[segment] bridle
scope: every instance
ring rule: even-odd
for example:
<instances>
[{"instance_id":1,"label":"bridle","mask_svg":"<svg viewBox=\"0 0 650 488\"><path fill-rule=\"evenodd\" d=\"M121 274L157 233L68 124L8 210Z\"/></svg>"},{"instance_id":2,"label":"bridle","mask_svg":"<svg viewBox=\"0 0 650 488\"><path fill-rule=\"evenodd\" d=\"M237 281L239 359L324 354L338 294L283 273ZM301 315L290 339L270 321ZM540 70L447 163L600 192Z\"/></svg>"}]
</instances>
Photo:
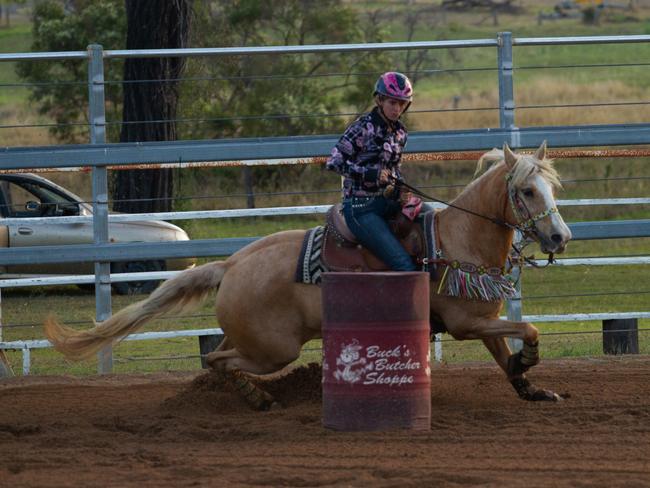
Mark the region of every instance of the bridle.
<instances>
[{"instance_id":1,"label":"bridle","mask_svg":"<svg viewBox=\"0 0 650 488\"><path fill-rule=\"evenodd\" d=\"M538 232L536 226L536 222L552 214L558 213L557 206L550 207L536 215L531 216L530 211L522 200L520 199L516 189L512 187L511 183L512 177L512 173L508 172L506 176L508 199L515 218L519 222L514 227L526 237L538 237Z\"/></svg>"},{"instance_id":2,"label":"bridle","mask_svg":"<svg viewBox=\"0 0 650 488\"><path fill-rule=\"evenodd\" d=\"M512 224L504 220L479 213L436 198L427 194L403 181L392 178L393 185L405 188L412 193L419 196L489 221L497 225L519 232L523 238L520 245L513 243L512 248L515 255L515 264L521 265L525 263L535 267L542 268L554 263L554 253L549 253L547 263L541 266L537 264L533 256L524 256L523 251L530 243L531 239L539 241L539 232L535 223L550 215L558 213L558 209L554 206L546 209L538 214L532 216L526 205L519 197L516 189L512 185L512 172L508 172L505 177L506 181L506 190L508 197L504 206L510 205L517 223Z\"/></svg>"}]
</instances>

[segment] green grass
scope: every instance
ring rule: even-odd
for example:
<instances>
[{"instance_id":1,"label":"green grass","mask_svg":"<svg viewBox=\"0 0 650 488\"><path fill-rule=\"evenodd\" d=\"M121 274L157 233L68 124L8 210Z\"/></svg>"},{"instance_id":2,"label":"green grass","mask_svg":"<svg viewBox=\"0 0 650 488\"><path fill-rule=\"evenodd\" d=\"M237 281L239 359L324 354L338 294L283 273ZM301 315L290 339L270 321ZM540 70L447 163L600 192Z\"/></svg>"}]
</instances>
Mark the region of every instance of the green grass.
<instances>
[{"instance_id":1,"label":"green grass","mask_svg":"<svg viewBox=\"0 0 650 488\"><path fill-rule=\"evenodd\" d=\"M12 27L6 27L0 28L0 53L6 53L29 52L31 44L31 24L24 19L20 18L12 22ZM18 104L25 104L29 95L29 91L24 88L1 86L5 84L20 83L21 81L15 71L15 63L11 62L0 62L0 110L1 113L4 106L14 106Z\"/></svg>"},{"instance_id":2,"label":"green grass","mask_svg":"<svg viewBox=\"0 0 650 488\"><path fill-rule=\"evenodd\" d=\"M296 229L306 229L323 224L324 216L312 216L294 217L289 216L285 217L261 217L196 221L177 221L177 224L186 229L193 239L223 238L234 237L255 237L267 235L278 231Z\"/></svg>"},{"instance_id":3,"label":"green grass","mask_svg":"<svg viewBox=\"0 0 650 488\"><path fill-rule=\"evenodd\" d=\"M4 26L0 27L0 53L30 52L31 40L32 40L31 23L24 19L20 19L13 22L11 26L9 27Z\"/></svg>"}]
</instances>

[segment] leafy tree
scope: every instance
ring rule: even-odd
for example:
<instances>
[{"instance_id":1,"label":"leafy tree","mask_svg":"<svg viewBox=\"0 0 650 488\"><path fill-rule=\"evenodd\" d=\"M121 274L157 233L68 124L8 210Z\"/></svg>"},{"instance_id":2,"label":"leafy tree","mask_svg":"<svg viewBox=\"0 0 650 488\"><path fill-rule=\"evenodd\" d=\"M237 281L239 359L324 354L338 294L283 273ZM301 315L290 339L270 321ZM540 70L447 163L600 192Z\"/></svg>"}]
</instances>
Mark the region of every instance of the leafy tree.
<instances>
[{"instance_id":1,"label":"leafy tree","mask_svg":"<svg viewBox=\"0 0 650 488\"><path fill-rule=\"evenodd\" d=\"M393 67L387 55L364 51L353 53L335 53L209 57L189 60L186 76L208 81L185 83L184 114L188 119L203 118L203 122L186 128L188 136L194 139L207 138L297 135L340 132L353 115L366 109L371 102L372 87L380 72ZM221 0L198 4L193 45L209 47L325 44L379 42L383 40L383 35L377 24L361 16L350 3L342 0ZM266 191L282 187L287 180L297 181L308 168L301 166L280 169L259 167L236 172L220 171L221 178L230 178L233 184L242 174L248 195L253 182L263 182ZM248 206L255 205L249 197ZM350 114L346 116L335 116L341 113Z\"/></svg>"},{"instance_id":2,"label":"leafy tree","mask_svg":"<svg viewBox=\"0 0 650 488\"><path fill-rule=\"evenodd\" d=\"M340 129L346 119L330 116L343 111L359 112L368 106L372 87L379 73L387 68L387 55L365 52L347 54L327 53L292 55L260 55L192 60L188 69L197 76L207 76L210 81L200 87L201 97L187 97L187 112L207 117L212 123L198 125L187 130L195 137L287 135L318 133ZM326 44L382 41L382 35L376 25L365 23L349 3L342 0L222 0L202 3L196 18L194 45L205 47ZM186 85L186 91L196 94L196 85Z\"/></svg>"},{"instance_id":3,"label":"leafy tree","mask_svg":"<svg viewBox=\"0 0 650 488\"><path fill-rule=\"evenodd\" d=\"M126 26L123 1L119 0L106 0L99 2L84 0L63 3L55 0L43 0L36 3L33 12L33 38L31 50L35 52L79 51L94 43L100 44L106 49L123 49L125 44ZM50 116L58 125L50 130L62 142L88 142L88 130L83 125L87 120L88 95L87 82L87 62L74 60L55 60L51 61L23 61L17 64L17 72L25 81L36 84L32 89L31 100L35 102L40 114ZM122 94L119 85L107 84L106 89L106 100L107 120L119 120ZM105 80L112 81L121 79L122 62L105 63ZM114 126L109 126L109 139L116 140L118 129Z\"/></svg>"},{"instance_id":4,"label":"leafy tree","mask_svg":"<svg viewBox=\"0 0 650 488\"><path fill-rule=\"evenodd\" d=\"M324 116L343 111L359 111L367 106L371 89L378 72L392 66L387 55L360 52L346 55L335 53L304 55L220 57L195 59L188 64L188 75L210 78L209 82L199 86L195 83L185 83L181 93L182 115L210 118L214 123L180 127L181 135L193 137L223 137L239 135L272 135L310 133L340 129L344 119ZM268 2L264 0L195 0L193 36L190 45L199 47L366 42L379 42L384 38L377 25L366 21L344 0L289 0ZM60 51L83 50L91 43L101 44L106 49L125 49L127 27L123 0L90 1L40 0L34 6L32 51ZM28 82L47 83L33 87L32 98L40 113L50 115L60 126L52 130L63 143L87 141L87 131L67 124L87 121L86 63L82 61L57 61L21 62L18 67L19 75ZM112 60L105 64L108 121L119 120L122 109L122 86L114 82L122 77L122 62ZM117 140L118 130L110 125L109 140ZM281 117L282 114L310 114L316 117ZM276 114L274 118L255 118L265 114Z\"/></svg>"}]
</instances>

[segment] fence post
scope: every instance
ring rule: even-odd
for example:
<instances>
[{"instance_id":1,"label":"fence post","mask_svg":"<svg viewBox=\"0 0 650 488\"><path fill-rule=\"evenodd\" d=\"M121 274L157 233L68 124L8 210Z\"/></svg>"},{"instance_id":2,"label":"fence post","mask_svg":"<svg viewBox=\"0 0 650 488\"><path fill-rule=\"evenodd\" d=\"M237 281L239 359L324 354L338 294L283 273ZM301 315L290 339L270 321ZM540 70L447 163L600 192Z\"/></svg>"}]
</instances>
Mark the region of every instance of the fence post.
<instances>
[{"instance_id":1,"label":"fence post","mask_svg":"<svg viewBox=\"0 0 650 488\"><path fill-rule=\"evenodd\" d=\"M23 376L26 376L30 374L31 360L31 351L28 345L25 345L22 350L23 370Z\"/></svg>"},{"instance_id":2,"label":"fence post","mask_svg":"<svg viewBox=\"0 0 650 488\"><path fill-rule=\"evenodd\" d=\"M15 376L10 363L6 355L4 350L0 350L0 378L9 377Z\"/></svg>"},{"instance_id":3,"label":"fence post","mask_svg":"<svg viewBox=\"0 0 650 488\"><path fill-rule=\"evenodd\" d=\"M513 321L522 321L522 307L521 284L521 272L519 267L514 267L510 275L515 282L515 296L511 299L506 301L507 319ZM520 339L508 338L508 342L510 347L513 352L519 352L523 347L523 341ZM515 231L514 242L519 243L522 238L520 231Z\"/></svg>"},{"instance_id":4,"label":"fence post","mask_svg":"<svg viewBox=\"0 0 650 488\"><path fill-rule=\"evenodd\" d=\"M514 101L513 72L512 34L510 32L501 32L497 34L498 50L498 72L499 94L499 117L500 127L508 129L514 128L514 110L515 106ZM510 147L519 147L518 133L511 133Z\"/></svg>"},{"instance_id":5,"label":"fence post","mask_svg":"<svg viewBox=\"0 0 650 488\"><path fill-rule=\"evenodd\" d=\"M214 335L205 335L199 336L199 345L201 358L201 367L206 370L209 366L205 356L216 349L219 344L223 341L225 335L221 334L216 334Z\"/></svg>"},{"instance_id":6,"label":"fence post","mask_svg":"<svg viewBox=\"0 0 650 488\"><path fill-rule=\"evenodd\" d=\"M623 354L639 354L638 333L638 321L635 317L634 319L617 319L603 320L602 324L603 332L603 352L606 354L612 354L616 355Z\"/></svg>"},{"instance_id":7,"label":"fence post","mask_svg":"<svg viewBox=\"0 0 650 488\"><path fill-rule=\"evenodd\" d=\"M14 376L14 374L10 364L6 356L5 351L0 349L0 378ZM0 342L4 342L3 331L2 313L1 294L1 287L0 290Z\"/></svg>"},{"instance_id":8,"label":"fence post","mask_svg":"<svg viewBox=\"0 0 650 488\"><path fill-rule=\"evenodd\" d=\"M512 34L508 32L501 32L497 34L498 48L498 73L499 95L499 120L500 128L511 129L515 128L514 119L514 94L513 71ZM516 283L516 294L514 298L506 301L507 319L513 321L522 321L521 282L520 270L518 267L513 269L511 274ZM511 349L516 352L522 349L523 341L519 339L509 338L508 341ZM518 132L512 131L508 142L511 147L519 147ZM514 241L519 241L521 237L517 231Z\"/></svg>"},{"instance_id":9,"label":"fence post","mask_svg":"<svg viewBox=\"0 0 650 488\"><path fill-rule=\"evenodd\" d=\"M89 62L88 73L90 135L91 144L104 144L106 139L105 97L104 80L103 49L101 45L92 44L88 48ZM92 173L93 227L93 239L95 245L108 243L108 179L106 166L93 166ZM111 309L110 262L95 262L95 277L96 321L101 322L110 317ZM111 373L113 364L112 347L108 346L98 353L98 374Z\"/></svg>"}]
</instances>

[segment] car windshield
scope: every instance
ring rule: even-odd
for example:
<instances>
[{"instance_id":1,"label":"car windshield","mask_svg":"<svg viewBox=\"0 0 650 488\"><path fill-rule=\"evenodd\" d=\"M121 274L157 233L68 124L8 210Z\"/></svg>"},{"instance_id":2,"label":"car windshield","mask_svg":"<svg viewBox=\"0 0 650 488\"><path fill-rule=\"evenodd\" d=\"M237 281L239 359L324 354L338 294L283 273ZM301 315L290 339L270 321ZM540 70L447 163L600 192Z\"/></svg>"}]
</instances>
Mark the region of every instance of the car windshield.
<instances>
[{"instance_id":1,"label":"car windshield","mask_svg":"<svg viewBox=\"0 0 650 488\"><path fill-rule=\"evenodd\" d=\"M39 184L27 181L10 181L4 180L0 182L1 198L5 201L1 202L1 212L4 217L29 217L40 216L47 212L47 208L54 207L58 204L68 204L73 203L69 199L50 189Z\"/></svg>"}]
</instances>

